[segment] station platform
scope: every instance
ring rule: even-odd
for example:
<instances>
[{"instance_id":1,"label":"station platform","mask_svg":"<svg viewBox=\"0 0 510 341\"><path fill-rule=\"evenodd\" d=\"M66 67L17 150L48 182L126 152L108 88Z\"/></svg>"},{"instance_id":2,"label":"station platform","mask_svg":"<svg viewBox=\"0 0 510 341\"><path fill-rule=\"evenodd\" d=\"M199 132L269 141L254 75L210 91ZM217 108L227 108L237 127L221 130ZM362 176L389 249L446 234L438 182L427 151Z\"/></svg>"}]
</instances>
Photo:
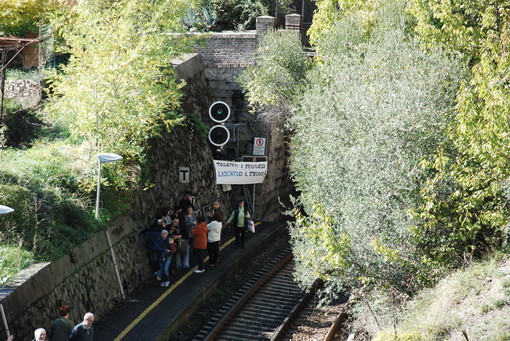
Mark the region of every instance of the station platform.
<instances>
[{"instance_id":1,"label":"station platform","mask_svg":"<svg viewBox=\"0 0 510 341\"><path fill-rule=\"evenodd\" d=\"M128 295L125 301L117 306L115 310L100 318L94 325L94 341L131 340L167 340L197 309L201 302L209 297L227 280L235 276L238 270L249 262L273 239L280 234L286 233L285 223L279 222L274 223L262 222L256 222L256 234L246 232L246 238L245 249L235 249L233 238L222 242L219 262L216 267L205 266L206 272L197 274L193 272L196 268L194 256L190 256L191 269L186 272L179 272L171 277L170 287L160 287L160 282L155 279L151 279L142 284L136 291Z\"/></svg>"}]
</instances>

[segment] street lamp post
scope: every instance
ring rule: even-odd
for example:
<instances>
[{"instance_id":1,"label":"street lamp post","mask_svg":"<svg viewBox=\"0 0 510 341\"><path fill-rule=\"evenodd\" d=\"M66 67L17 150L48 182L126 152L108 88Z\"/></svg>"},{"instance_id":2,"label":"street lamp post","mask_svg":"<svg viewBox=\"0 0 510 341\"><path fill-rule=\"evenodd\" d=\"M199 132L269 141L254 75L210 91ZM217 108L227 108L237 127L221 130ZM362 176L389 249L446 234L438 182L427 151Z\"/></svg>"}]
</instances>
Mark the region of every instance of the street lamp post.
<instances>
[{"instance_id":1,"label":"street lamp post","mask_svg":"<svg viewBox=\"0 0 510 341\"><path fill-rule=\"evenodd\" d=\"M96 206L95 217L97 221L99 218L100 188L101 186L101 169L102 163L106 163L111 162L122 160L122 157L116 154L112 153L105 153L97 155L98 161L98 179L97 183ZM121 293L123 299L125 299L125 295L116 260L115 255L111 241L110 235L108 230L106 227L105 232L106 236L112 259L116 275L120 289Z\"/></svg>"},{"instance_id":2,"label":"street lamp post","mask_svg":"<svg viewBox=\"0 0 510 341\"><path fill-rule=\"evenodd\" d=\"M97 155L98 161L98 178L97 185L96 202L96 206L95 217L97 221L99 218L100 192L101 180L101 171L102 163L106 163L111 162L122 160L122 157L116 154L112 153L103 153L105 154L101 154Z\"/></svg>"},{"instance_id":3,"label":"street lamp post","mask_svg":"<svg viewBox=\"0 0 510 341\"><path fill-rule=\"evenodd\" d=\"M11 338L10 337L10 332L8 326L7 321L3 307L2 303L1 305L0 303L0 312L5 330L6 330L7 339ZM8 214L9 213L14 212L14 209L4 205L0 205L0 215Z\"/></svg>"}]
</instances>

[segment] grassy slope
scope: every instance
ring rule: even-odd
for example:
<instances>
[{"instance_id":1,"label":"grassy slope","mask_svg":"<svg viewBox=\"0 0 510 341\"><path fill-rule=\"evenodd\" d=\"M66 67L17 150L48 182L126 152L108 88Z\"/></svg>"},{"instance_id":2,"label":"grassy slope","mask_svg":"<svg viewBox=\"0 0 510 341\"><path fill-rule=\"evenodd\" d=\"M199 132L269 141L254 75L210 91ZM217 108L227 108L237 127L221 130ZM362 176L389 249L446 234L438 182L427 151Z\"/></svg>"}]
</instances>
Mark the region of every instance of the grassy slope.
<instances>
[{"instance_id":1,"label":"grassy slope","mask_svg":"<svg viewBox=\"0 0 510 341\"><path fill-rule=\"evenodd\" d=\"M33 253L16 247L2 245L0 248L0 285L8 281L11 277L15 275L20 271L32 264L35 260Z\"/></svg>"},{"instance_id":2,"label":"grassy slope","mask_svg":"<svg viewBox=\"0 0 510 341\"><path fill-rule=\"evenodd\" d=\"M407 310L403 321L397 327L397 339L393 328L380 332L376 341L399 340L466 340L463 331L470 340L510 340L510 276L510 258L498 256L488 261L475 264L464 270L459 271L450 275L444 279L435 287L423 291L412 301Z\"/></svg>"}]
</instances>

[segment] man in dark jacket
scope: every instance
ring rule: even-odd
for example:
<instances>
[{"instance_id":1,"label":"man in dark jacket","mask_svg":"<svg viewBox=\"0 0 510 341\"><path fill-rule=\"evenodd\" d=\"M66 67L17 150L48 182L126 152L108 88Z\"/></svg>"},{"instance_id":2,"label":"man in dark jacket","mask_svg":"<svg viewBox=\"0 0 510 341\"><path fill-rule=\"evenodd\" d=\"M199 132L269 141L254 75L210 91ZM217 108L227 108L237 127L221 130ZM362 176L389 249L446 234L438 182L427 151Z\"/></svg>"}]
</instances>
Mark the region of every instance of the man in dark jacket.
<instances>
[{"instance_id":1,"label":"man in dark jacket","mask_svg":"<svg viewBox=\"0 0 510 341\"><path fill-rule=\"evenodd\" d=\"M48 335L51 341L69 341L69 336L75 324L69 319L70 315L70 307L66 305L59 307L59 311L60 317L53 321Z\"/></svg>"},{"instance_id":2,"label":"man in dark jacket","mask_svg":"<svg viewBox=\"0 0 510 341\"><path fill-rule=\"evenodd\" d=\"M69 340L74 341L92 341L94 334L94 330L92 325L94 321L94 315L89 312L84 315L83 321L74 327L70 335Z\"/></svg>"}]
</instances>

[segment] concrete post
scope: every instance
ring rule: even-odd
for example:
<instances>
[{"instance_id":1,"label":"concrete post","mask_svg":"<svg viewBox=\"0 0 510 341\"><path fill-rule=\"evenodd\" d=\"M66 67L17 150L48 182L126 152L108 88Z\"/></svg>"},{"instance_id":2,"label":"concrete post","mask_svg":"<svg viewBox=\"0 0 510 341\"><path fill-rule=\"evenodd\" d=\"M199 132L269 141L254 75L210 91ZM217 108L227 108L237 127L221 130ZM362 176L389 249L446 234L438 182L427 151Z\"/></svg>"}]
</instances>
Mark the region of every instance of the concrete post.
<instances>
[{"instance_id":1,"label":"concrete post","mask_svg":"<svg viewBox=\"0 0 510 341\"><path fill-rule=\"evenodd\" d=\"M295 30L300 31L301 23L301 15L299 14L294 14L296 13L292 14L289 14L285 16L285 26L287 30Z\"/></svg>"},{"instance_id":2,"label":"concrete post","mask_svg":"<svg viewBox=\"0 0 510 341\"><path fill-rule=\"evenodd\" d=\"M270 30L275 28L276 26L276 19L275 17L267 16L261 16L256 18L256 30L257 40L258 40L265 34Z\"/></svg>"},{"instance_id":3,"label":"concrete post","mask_svg":"<svg viewBox=\"0 0 510 341\"><path fill-rule=\"evenodd\" d=\"M302 16L299 14L289 14L285 16L285 26L286 30L293 32L295 32L296 35L301 41L303 44L303 39L301 26L302 22L301 23Z\"/></svg>"}]
</instances>

